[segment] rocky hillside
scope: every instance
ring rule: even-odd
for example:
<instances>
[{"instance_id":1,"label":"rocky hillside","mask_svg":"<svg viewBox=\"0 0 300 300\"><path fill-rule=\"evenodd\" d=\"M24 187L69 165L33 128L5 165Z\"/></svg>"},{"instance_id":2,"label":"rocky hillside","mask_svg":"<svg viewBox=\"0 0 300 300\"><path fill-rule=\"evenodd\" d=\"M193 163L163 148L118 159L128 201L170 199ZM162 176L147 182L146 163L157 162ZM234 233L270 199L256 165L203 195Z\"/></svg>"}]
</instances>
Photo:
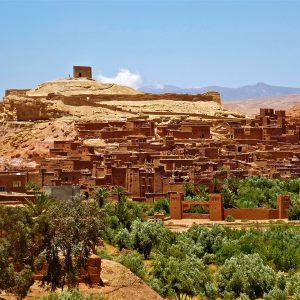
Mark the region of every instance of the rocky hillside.
<instances>
[{"instance_id":1,"label":"rocky hillside","mask_svg":"<svg viewBox=\"0 0 300 300\"><path fill-rule=\"evenodd\" d=\"M70 140L76 137L74 126L75 122L80 121L113 120L123 120L130 117L137 117L141 115L146 115L154 119L162 118L165 120L183 117L209 117L213 116L226 117L240 117L241 114L230 111L222 107L219 94L215 92L196 95L166 94L145 94L128 87L111 84L103 84L91 79L81 78L71 78L46 82L31 90L7 90L0 107L0 158L2 162L0 168L4 169L6 165L14 161L16 165L31 164L38 161L46 155L54 140Z\"/></svg>"},{"instance_id":2,"label":"rocky hillside","mask_svg":"<svg viewBox=\"0 0 300 300\"><path fill-rule=\"evenodd\" d=\"M287 110L287 114L295 118L299 118L300 116L300 100L299 98L299 102L298 103L291 107ZM299 97L300 98L300 95Z\"/></svg>"},{"instance_id":3,"label":"rocky hillside","mask_svg":"<svg viewBox=\"0 0 300 300\"><path fill-rule=\"evenodd\" d=\"M163 298L142 281L140 278L135 275L128 269L119 263L112 261L103 259L102 262L101 278L105 283L105 287L98 287L96 286L90 287L82 283L79 284L79 290L82 295L86 294L95 296L100 295L104 296L105 299L110 300L163 300ZM37 300L50 293L39 285L37 281L33 286L31 286L29 294L27 295L25 299ZM13 300L16 298L7 294L1 294L0 299L9 300Z\"/></svg>"}]
</instances>

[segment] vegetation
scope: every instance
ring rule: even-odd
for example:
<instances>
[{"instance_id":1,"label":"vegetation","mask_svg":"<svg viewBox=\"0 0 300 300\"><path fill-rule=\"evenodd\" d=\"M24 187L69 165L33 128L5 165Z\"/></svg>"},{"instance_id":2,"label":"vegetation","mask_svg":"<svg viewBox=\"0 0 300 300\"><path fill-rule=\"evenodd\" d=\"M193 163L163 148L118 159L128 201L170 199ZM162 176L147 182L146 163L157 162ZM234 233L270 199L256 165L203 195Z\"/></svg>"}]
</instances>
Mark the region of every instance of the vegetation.
<instances>
[{"instance_id":1,"label":"vegetation","mask_svg":"<svg viewBox=\"0 0 300 300\"><path fill-rule=\"evenodd\" d=\"M292 201L292 206L296 206L296 209L291 212L291 216L294 218L300 217L300 208L299 210L300 200L299 196L300 190L300 178L287 180L275 179L270 179L263 177L248 177L242 180L235 178L230 178L225 180L221 192L224 197L224 208L255 208L259 207L272 208L276 208L277 202L277 194L290 194Z\"/></svg>"},{"instance_id":2,"label":"vegetation","mask_svg":"<svg viewBox=\"0 0 300 300\"><path fill-rule=\"evenodd\" d=\"M48 295L41 298L43 300L104 300L104 297L100 295L91 295L87 294L83 295L80 294L77 289L71 289L70 291L54 292L53 292Z\"/></svg>"},{"instance_id":3,"label":"vegetation","mask_svg":"<svg viewBox=\"0 0 300 300\"><path fill-rule=\"evenodd\" d=\"M169 213L169 202L165 199L161 199L151 206L145 206L127 200L124 189L118 187L113 192L117 199L116 203L109 202L107 191L103 189L96 190L94 194L95 201L83 201L76 199L60 202L52 200L39 191L34 202L27 201L24 207L10 207L0 206L0 290L12 293L20 299L25 297L33 281L33 274L46 263L48 267L43 282L52 291L66 286L70 289L61 293L52 293L43 299L99 299L92 296L81 296L76 289L80 268L85 266L88 258L100 239L118 248L121 252L118 258L113 257L100 248L96 251L104 258L114 259L124 265L154 288L159 294L170 299L185 299L196 296L205 299L235 299L255 299L259 297L266 299L300 299L300 278L297 274L300 270L300 232L297 226L275 222L266 228L231 229L216 225L211 228L195 225L181 233L174 233L167 229L161 221L147 221L147 216L151 210ZM296 179L285 181L260 178L248 178L244 180L227 179L221 188L227 207L275 207L277 193L288 193L292 199L292 205L288 213L291 219L299 219L299 202L300 180ZM195 191L187 183L186 198L207 200L207 190L201 185ZM235 221L229 215L226 221Z\"/></svg>"},{"instance_id":4,"label":"vegetation","mask_svg":"<svg viewBox=\"0 0 300 300\"><path fill-rule=\"evenodd\" d=\"M235 218L233 216L229 215L227 217L226 215L225 221L228 222L235 222Z\"/></svg>"},{"instance_id":5,"label":"vegetation","mask_svg":"<svg viewBox=\"0 0 300 300\"><path fill-rule=\"evenodd\" d=\"M131 251L121 256L116 260L120 263L129 269L140 278L144 278L146 273L146 271L144 267L143 259L142 258L138 253L134 251Z\"/></svg>"},{"instance_id":6,"label":"vegetation","mask_svg":"<svg viewBox=\"0 0 300 300\"><path fill-rule=\"evenodd\" d=\"M98 203L99 207L102 208L107 201L108 197L109 197L109 193L107 189L105 188L100 187L96 189L95 188L94 194L94 198Z\"/></svg>"}]
</instances>

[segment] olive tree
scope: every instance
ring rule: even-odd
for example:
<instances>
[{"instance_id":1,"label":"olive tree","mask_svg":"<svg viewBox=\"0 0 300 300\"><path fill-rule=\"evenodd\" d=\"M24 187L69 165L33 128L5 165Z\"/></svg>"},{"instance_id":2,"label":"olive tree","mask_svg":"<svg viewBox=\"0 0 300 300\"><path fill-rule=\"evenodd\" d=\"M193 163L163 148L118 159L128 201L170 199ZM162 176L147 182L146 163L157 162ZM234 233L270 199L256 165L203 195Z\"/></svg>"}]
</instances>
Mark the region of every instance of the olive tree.
<instances>
[{"instance_id":1,"label":"olive tree","mask_svg":"<svg viewBox=\"0 0 300 300\"><path fill-rule=\"evenodd\" d=\"M46 248L46 259L48 267L47 272L43 279L43 283L49 286L52 291L59 287L66 285L70 288L77 286L79 272L81 268L85 268L89 257L92 253L95 246L98 240L100 233L103 228L103 218L102 213L98 208L96 203L84 203L78 198L72 198L67 201L61 202L57 205L52 207L49 213L50 224L49 239Z\"/></svg>"},{"instance_id":2,"label":"olive tree","mask_svg":"<svg viewBox=\"0 0 300 300\"><path fill-rule=\"evenodd\" d=\"M219 291L222 296L229 295L235 298L243 294L247 295L251 299L263 297L264 293L268 293L274 286L276 279L274 270L271 267L264 265L263 261L258 254L244 255L245 254L233 257L225 261L224 265L220 268L217 277Z\"/></svg>"},{"instance_id":3,"label":"olive tree","mask_svg":"<svg viewBox=\"0 0 300 300\"><path fill-rule=\"evenodd\" d=\"M153 247L157 246L162 239L166 233L166 229L162 222L143 222L137 219L132 223L131 230L130 239L131 237L131 243L132 247L140 253L143 254L146 260L149 256Z\"/></svg>"},{"instance_id":4,"label":"olive tree","mask_svg":"<svg viewBox=\"0 0 300 300\"><path fill-rule=\"evenodd\" d=\"M199 295L206 295L206 288L211 292L216 290L211 288L211 276L206 266L201 259L194 256L186 256L185 259L181 259L170 256L159 255L159 256L154 263L152 274L153 278L150 283L153 288L164 297L181 300L187 297L193 297Z\"/></svg>"}]
</instances>

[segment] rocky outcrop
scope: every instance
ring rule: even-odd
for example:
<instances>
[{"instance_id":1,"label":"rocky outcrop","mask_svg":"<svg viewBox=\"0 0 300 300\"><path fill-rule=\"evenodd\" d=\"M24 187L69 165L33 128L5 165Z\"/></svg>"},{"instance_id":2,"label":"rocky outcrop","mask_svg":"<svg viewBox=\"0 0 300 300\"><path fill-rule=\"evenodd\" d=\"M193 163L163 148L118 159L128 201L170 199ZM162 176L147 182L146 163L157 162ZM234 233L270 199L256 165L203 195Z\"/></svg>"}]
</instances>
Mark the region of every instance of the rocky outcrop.
<instances>
[{"instance_id":1,"label":"rocky outcrop","mask_svg":"<svg viewBox=\"0 0 300 300\"><path fill-rule=\"evenodd\" d=\"M162 300L163 298L143 282L140 278L135 275L128 269L122 265L116 262L102 259L102 266L101 277L106 284L106 286L101 289L102 294L106 297L111 300L133 300L131 299L140 300Z\"/></svg>"},{"instance_id":2,"label":"rocky outcrop","mask_svg":"<svg viewBox=\"0 0 300 300\"><path fill-rule=\"evenodd\" d=\"M300 103L298 103L287 110L287 115L292 117L295 118L300 118ZM299 99L300 101L300 96Z\"/></svg>"},{"instance_id":3,"label":"rocky outcrop","mask_svg":"<svg viewBox=\"0 0 300 300\"><path fill-rule=\"evenodd\" d=\"M5 120L16 121L29 121L48 120L58 118L69 114L63 110L57 107L54 102L50 101L45 98L34 98L26 96L16 95L10 94L4 98L3 104L4 106L4 114Z\"/></svg>"},{"instance_id":4,"label":"rocky outcrop","mask_svg":"<svg viewBox=\"0 0 300 300\"><path fill-rule=\"evenodd\" d=\"M99 118L99 113L105 112L104 116L116 118L115 111L119 111L123 115L116 115L120 117L139 113L152 114L168 113L172 114L174 108L181 106L186 108L185 114L189 112L204 114L213 115L215 109L219 114L222 110L220 96L218 92L210 92L203 94L194 95L182 94L146 94L127 87L114 84L105 84L91 79L83 78L71 78L46 82L31 90L7 90L4 99L2 107L5 119L11 121L35 121L56 119L64 116L85 117L85 114L80 112L74 107L81 106L98 108L92 111L97 113ZM174 113L178 114L182 111L181 107L177 112L175 108ZM207 103L204 107L201 103Z\"/></svg>"},{"instance_id":5,"label":"rocky outcrop","mask_svg":"<svg viewBox=\"0 0 300 300\"><path fill-rule=\"evenodd\" d=\"M39 86L33 89L26 92L26 95L32 97L45 97L49 94L54 94L64 96L87 95L131 95L144 94L141 92L133 89L129 87L118 85L111 83L107 84L96 81L92 79L84 78L70 78L66 79L48 81L39 85Z\"/></svg>"}]
</instances>

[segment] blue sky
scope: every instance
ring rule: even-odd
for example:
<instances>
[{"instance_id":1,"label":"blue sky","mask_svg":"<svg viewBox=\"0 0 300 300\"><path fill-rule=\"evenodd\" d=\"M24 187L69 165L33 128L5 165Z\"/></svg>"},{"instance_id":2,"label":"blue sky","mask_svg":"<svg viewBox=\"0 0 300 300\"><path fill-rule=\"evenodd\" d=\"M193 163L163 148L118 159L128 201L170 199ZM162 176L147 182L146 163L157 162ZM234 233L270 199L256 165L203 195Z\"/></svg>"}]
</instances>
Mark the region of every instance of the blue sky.
<instances>
[{"instance_id":1,"label":"blue sky","mask_svg":"<svg viewBox=\"0 0 300 300\"><path fill-rule=\"evenodd\" d=\"M72 65L92 65L95 78L114 78L120 69L130 70L126 74L138 73L139 84L172 84L184 87L215 85L234 87L261 82L277 85L299 87L300 53L300 1L174 1L62 1L0 1L0 95L8 88L30 88L44 81L68 76L72 71Z\"/></svg>"}]
</instances>

